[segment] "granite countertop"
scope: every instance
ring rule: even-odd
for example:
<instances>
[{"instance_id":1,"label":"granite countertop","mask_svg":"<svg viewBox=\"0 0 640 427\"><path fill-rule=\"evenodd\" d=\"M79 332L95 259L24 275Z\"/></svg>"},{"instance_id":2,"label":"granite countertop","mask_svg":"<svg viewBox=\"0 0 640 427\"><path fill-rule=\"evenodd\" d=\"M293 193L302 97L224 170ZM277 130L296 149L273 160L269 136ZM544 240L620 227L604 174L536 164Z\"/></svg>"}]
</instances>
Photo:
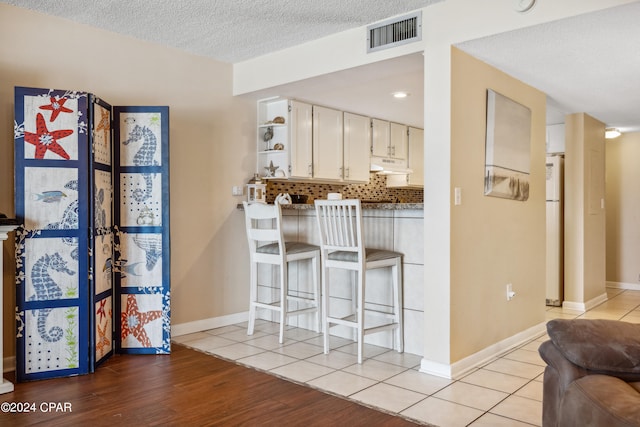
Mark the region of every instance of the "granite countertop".
<instances>
[{"instance_id":1,"label":"granite countertop","mask_svg":"<svg viewBox=\"0 0 640 427\"><path fill-rule=\"evenodd\" d=\"M361 205L363 209L393 210L424 210L424 203L393 203L387 202L383 203L369 202L363 202ZM311 210L315 209L314 203L307 203L305 204L295 204L281 205L283 209L304 210ZM238 204L238 209L243 209L243 204Z\"/></svg>"},{"instance_id":2,"label":"granite countertop","mask_svg":"<svg viewBox=\"0 0 640 427\"><path fill-rule=\"evenodd\" d=\"M383 203L371 202L361 202L362 209L396 210L423 210L425 204L421 203L393 203L387 202ZM314 204L291 204L289 205L282 205L282 209L294 209L298 210L315 209Z\"/></svg>"}]
</instances>

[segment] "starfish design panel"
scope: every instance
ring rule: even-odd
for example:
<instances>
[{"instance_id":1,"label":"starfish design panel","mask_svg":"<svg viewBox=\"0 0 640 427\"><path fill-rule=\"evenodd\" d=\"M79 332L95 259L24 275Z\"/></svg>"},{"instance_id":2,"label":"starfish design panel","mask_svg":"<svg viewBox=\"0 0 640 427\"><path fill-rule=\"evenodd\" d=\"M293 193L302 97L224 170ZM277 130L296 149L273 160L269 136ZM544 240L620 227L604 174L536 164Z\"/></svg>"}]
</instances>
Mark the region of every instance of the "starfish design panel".
<instances>
[{"instance_id":1,"label":"starfish design panel","mask_svg":"<svg viewBox=\"0 0 640 427\"><path fill-rule=\"evenodd\" d=\"M24 96L24 159L74 160L78 160L78 133L87 129L82 130L86 119L78 110L78 98L67 99L64 104L65 114L60 114L52 121L47 121L48 112L42 108L44 103L49 101L49 96Z\"/></svg>"},{"instance_id":2,"label":"starfish design panel","mask_svg":"<svg viewBox=\"0 0 640 427\"><path fill-rule=\"evenodd\" d=\"M158 294L144 294L140 295L130 294L121 296L124 309L121 314L121 343L122 347L158 347L162 345L163 337L163 323L162 319L163 313L162 309L163 305L162 295Z\"/></svg>"}]
</instances>

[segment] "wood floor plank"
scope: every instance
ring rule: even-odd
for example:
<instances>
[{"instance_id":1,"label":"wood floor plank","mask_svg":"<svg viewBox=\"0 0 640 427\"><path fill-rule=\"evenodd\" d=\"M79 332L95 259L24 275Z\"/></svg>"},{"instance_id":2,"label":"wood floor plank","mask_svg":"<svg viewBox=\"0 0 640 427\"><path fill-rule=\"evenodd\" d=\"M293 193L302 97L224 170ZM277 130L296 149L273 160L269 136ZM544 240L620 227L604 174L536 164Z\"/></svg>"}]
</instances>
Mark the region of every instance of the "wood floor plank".
<instances>
[{"instance_id":1,"label":"wood floor plank","mask_svg":"<svg viewBox=\"0 0 640 427\"><path fill-rule=\"evenodd\" d=\"M154 426L331 426L336 425L357 426L416 426L410 421L371 409L348 400L297 384L178 345L173 344L171 355L117 355L110 358L93 374L68 378L54 379L15 384L15 392L0 395L0 402L34 403L37 411L29 413L0 413L0 426L70 426L74 425L93 426L119 425ZM65 402L70 404L72 412L55 412L64 409ZM49 411L48 401L62 405Z\"/></svg>"}]
</instances>

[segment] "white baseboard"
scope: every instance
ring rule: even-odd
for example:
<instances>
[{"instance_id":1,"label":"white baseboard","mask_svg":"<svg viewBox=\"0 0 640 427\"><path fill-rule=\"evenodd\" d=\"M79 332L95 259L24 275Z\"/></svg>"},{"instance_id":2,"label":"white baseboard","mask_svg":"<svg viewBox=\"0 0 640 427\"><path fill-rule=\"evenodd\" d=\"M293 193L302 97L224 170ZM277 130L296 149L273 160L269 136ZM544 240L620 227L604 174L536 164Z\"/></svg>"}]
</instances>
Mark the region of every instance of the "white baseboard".
<instances>
[{"instance_id":1,"label":"white baseboard","mask_svg":"<svg viewBox=\"0 0 640 427\"><path fill-rule=\"evenodd\" d=\"M207 319L175 325L172 325L171 330L172 336L179 336L207 330L230 325L247 321L248 319L248 311L235 314ZM16 359L14 355L3 359L3 370L5 373L15 371L16 363Z\"/></svg>"},{"instance_id":2,"label":"white baseboard","mask_svg":"<svg viewBox=\"0 0 640 427\"><path fill-rule=\"evenodd\" d=\"M583 312L583 313L600 304L607 301L608 298L606 292L584 303L580 302L564 301L562 307L562 308L567 309Z\"/></svg>"},{"instance_id":3,"label":"white baseboard","mask_svg":"<svg viewBox=\"0 0 640 427\"><path fill-rule=\"evenodd\" d=\"M607 281L605 285L609 288L617 289L630 290L640 290L640 284L635 283L617 282L613 282Z\"/></svg>"},{"instance_id":4,"label":"white baseboard","mask_svg":"<svg viewBox=\"0 0 640 427\"><path fill-rule=\"evenodd\" d=\"M545 321L490 346L459 361L452 364L444 364L423 359L421 360L420 372L450 379L457 379L474 369L492 360L525 343L542 335L546 330L546 321Z\"/></svg>"},{"instance_id":5,"label":"white baseboard","mask_svg":"<svg viewBox=\"0 0 640 427\"><path fill-rule=\"evenodd\" d=\"M15 371L16 365L16 360L15 356L8 356L10 357L5 357L3 360L3 373L11 372Z\"/></svg>"},{"instance_id":6,"label":"white baseboard","mask_svg":"<svg viewBox=\"0 0 640 427\"><path fill-rule=\"evenodd\" d=\"M247 321L248 319L248 311L239 313L190 322L179 324L171 325L171 332L172 336L179 336L188 334L226 326Z\"/></svg>"}]
</instances>

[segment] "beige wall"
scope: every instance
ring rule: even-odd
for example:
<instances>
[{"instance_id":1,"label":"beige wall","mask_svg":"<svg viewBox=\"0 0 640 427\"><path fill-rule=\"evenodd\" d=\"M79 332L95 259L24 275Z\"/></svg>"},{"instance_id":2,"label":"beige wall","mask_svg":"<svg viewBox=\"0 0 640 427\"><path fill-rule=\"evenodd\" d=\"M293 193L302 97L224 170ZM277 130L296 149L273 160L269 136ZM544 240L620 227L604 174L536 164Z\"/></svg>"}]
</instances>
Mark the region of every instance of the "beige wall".
<instances>
[{"instance_id":1,"label":"beige wall","mask_svg":"<svg viewBox=\"0 0 640 427\"><path fill-rule=\"evenodd\" d=\"M232 97L232 65L204 58L6 5L0 4L0 92L0 212L14 215L13 162L13 87L18 86L69 89L92 92L113 105L168 105L170 109L170 175L172 324L179 324L246 311L248 296L246 288L237 284L248 282L243 218L236 208L239 198L231 196L231 186L245 183L255 167L255 103ZM12 242L5 242L4 315L5 356L14 354L14 263Z\"/></svg>"},{"instance_id":2,"label":"beige wall","mask_svg":"<svg viewBox=\"0 0 640 427\"><path fill-rule=\"evenodd\" d=\"M605 167L604 124L584 113L579 113L566 116L565 121L565 283L563 306L584 309L601 300L605 294L606 247L605 238L605 210L603 205L605 196Z\"/></svg>"},{"instance_id":3,"label":"beige wall","mask_svg":"<svg viewBox=\"0 0 640 427\"><path fill-rule=\"evenodd\" d=\"M451 186L462 188L462 204L451 208L451 363L459 360L544 321L545 281L545 126L546 98L545 94L454 48L452 54L451 165ZM487 92L488 87L529 108L532 114L530 196L526 202L484 196L484 171ZM506 283L512 283L517 296L509 302L506 298Z\"/></svg>"},{"instance_id":4,"label":"beige wall","mask_svg":"<svg viewBox=\"0 0 640 427\"><path fill-rule=\"evenodd\" d=\"M627 286L637 287L639 282L640 265L640 170L638 163L640 156L640 132L622 134L618 139L606 140L606 280Z\"/></svg>"}]
</instances>

